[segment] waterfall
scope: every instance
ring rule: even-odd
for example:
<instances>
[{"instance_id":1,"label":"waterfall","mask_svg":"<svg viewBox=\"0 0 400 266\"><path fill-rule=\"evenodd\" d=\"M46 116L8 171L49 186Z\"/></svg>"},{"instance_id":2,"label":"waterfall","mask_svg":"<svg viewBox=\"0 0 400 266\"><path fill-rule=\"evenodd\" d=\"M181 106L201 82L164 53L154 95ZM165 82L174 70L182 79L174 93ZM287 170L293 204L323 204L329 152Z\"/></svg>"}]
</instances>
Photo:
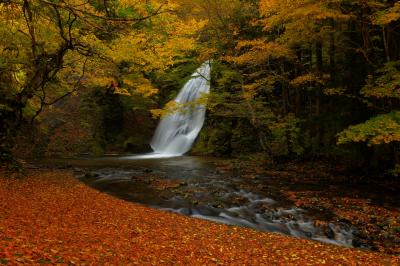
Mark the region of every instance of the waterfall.
<instances>
[{"instance_id":1,"label":"waterfall","mask_svg":"<svg viewBox=\"0 0 400 266\"><path fill-rule=\"evenodd\" d=\"M205 120L206 106L201 103L196 103L204 94L208 94L210 89L210 80L211 62L206 60L192 75L190 79L183 87L176 98L174 100L178 108L181 108L177 111L174 111L162 118L157 128L150 144L154 152L154 157L166 157L183 155L189 151L201 130Z\"/></svg>"}]
</instances>

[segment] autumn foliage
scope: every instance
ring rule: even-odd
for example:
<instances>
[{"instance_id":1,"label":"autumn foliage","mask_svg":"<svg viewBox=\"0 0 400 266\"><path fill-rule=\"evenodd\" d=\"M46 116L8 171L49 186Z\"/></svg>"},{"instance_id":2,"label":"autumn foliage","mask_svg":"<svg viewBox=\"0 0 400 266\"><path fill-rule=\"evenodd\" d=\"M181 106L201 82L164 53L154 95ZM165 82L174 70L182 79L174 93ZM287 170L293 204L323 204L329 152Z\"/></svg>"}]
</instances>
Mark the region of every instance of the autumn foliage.
<instances>
[{"instance_id":1,"label":"autumn foliage","mask_svg":"<svg viewBox=\"0 0 400 266\"><path fill-rule=\"evenodd\" d=\"M49 264L72 265L227 265L372 265L396 265L400 262L399 258L363 251L338 247L307 240L293 238L272 233L261 233L248 229L229 226L186 217L151 209L141 205L126 202L96 191L83 185L66 172L58 171L37 172L29 172L27 177L15 179L3 173L0 179L0 263L7 265L26 264L30 265Z\"/></svg>"}]
</instances>

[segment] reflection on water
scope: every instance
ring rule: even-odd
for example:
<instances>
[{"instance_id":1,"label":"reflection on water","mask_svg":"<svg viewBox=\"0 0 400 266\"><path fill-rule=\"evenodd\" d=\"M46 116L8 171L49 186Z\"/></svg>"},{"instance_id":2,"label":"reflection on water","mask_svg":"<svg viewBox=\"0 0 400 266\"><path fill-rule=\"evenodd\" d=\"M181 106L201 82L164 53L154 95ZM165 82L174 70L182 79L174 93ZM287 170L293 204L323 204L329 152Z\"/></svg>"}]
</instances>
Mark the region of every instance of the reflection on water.
<instances>
[{"instance_id":1,"label":"reflection on water","mask_svg":"<svg viewBox=\"0 0 400 266\"><path fill-rule=\"evenodd\" d=\"M124 157L121 157L121 159L135 160L148 159L158 159L173 158L182 156L181 154L177 154L161 153L147 153L149 154L140 155L136 155Z\"/></svg>"},{"instance_id":2,"label":"reflection on water","mask_svg":"<svg viewBox=\"0 0 400 266\"><path fill-rule=\"evenodd\" d=\"M352 228L342 224L327 224L321 227L315 226L311 215L304 210L281 203L279 198L270 198L257 188L258 181L244 180L232 172L222 173L218 172L214 166L215 158L204 158L187 156L167 158L154 158L150 157L137 159L134 155L124 157L107 157L92 159L53 160L45 163L59 164L63 165L68 164L74 168L76 177L92 187L123 199L148 205L152 207L194 217L232 225L249 227L257 230L275 232L345 246L352 247Z\"/></svg>"}]
</instances>

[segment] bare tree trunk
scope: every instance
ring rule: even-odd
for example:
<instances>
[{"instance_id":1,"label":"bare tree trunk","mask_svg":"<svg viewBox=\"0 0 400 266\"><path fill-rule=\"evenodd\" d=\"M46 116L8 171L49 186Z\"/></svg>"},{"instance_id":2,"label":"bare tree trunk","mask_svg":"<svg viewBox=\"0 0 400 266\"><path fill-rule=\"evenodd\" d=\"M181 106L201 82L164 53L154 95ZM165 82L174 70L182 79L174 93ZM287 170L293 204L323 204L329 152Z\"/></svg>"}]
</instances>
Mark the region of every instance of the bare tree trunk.
<instances>
[{"instance_id":1,"label":"bare tree trunk","mask_svg":"<svg viewBox=\"0 0 400 266\"><path fill-rule=\"evenodd\" d=\"M301 107L302 103L301 98L302 100L301 90L298 86L295 90L295 113L298 118L301 114ZM298 54L298 60L301 62L299 63L304 63L302 62L303 56L302 57L302 52L300 49L300 52ZM299 71L296 67L295 69L295 76L297 76L299 75Z\"/></svg>"},{"instance_id":2,"label":"bare tree trunk","mask_svg":"<svg viewBox=\"0 0 400 266\"><path fill-rule=\"evenodd\" d=\"M283 78L282 81L282 94L283 108L283 112L285 116L289 113L289 101L290 101L289 97L289 93L288 82L286 81L284 65L282 63L281 66L281 74Z\"/></svg>"},{"instance_id":3,"label":"bare tree trunk","mask_svg":"<svg viewBox=\"0 0 400 266\"><path fill-rule=\"evenodd\" d=\"M336 82L336 63L335 59L336 55L335 38L335 24L333 20L332 20L331 24L332 28L332 32L330 33L329 48L329 60L330 68L331 80L333 84Z\"/></svg>"},{"instance_id":4,"label":"bare tree trunk","mask_svg":"<svg viewBox=\"0 0 400 266\"><path fill-rule=\"evenodd\" d=\"M322 42L318 41L315 46L316 50L316 61L317 73L318 77L322 78L323 68L323 54L322 56L323 49ZM321 114L321 107L322 95L321 88L317 88L316 95L316 115L318 118ZM321 143L321 126L317 123L316 130L317 147L319 147Z\"/></svg>"},{"instance_id":5,"label":"bare tree trunk","mask_svg":"<svg viewBox=\"0 0 400 266\"><path fill-rule=\"evenodd\" d=\"M390 60L390 56L389 39L389 28L388 30L386 26L382 27L382 31L384 46L386 57L386 61L389 62Z\"/></svg>"},{"instance_id":6,"label":"bare tree trunk","mask_svg":"<svg viewBox=\"0 0 400 266\"><path fill-rule=\"evenodd\" d=\"M300 88L296 88L295 93L296 109L295 113L296 111L296 116L299 117L301 116L301 103L302 105L301 97L302 99L301 94L301 90Z\"/></svg>"}]
</instances>

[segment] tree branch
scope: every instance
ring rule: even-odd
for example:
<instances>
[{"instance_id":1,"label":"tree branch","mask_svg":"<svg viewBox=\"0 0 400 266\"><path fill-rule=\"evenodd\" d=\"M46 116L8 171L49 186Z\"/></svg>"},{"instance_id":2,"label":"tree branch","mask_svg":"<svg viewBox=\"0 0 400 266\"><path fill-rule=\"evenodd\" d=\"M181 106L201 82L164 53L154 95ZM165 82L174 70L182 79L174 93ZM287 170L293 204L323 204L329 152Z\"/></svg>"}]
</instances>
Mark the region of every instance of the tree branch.
<instances>
[{"instance_id":1,"label":"tree branch","mask_svg":"<svg viewBox=\"0 0 400 266\"><path fill-rule=\"evenodd\" d=\"M85 74L86 70L86 66L88 59L87 57L84 62L84 64L82 70L81 76L79 77L72 90L54 100L50 102L44 102L44 105L49 106L50 106L58 102L66 97L70 95L78 90L82 80Z\"/></svg>"},{"instance_id":2,"label":"tree branch","mask_svg":"<svg viewBox=\"0 0 400 266\"><path fill-rule=\"evenodd\" d=\"M76 82L72 90L57 98L50 102L45 102L46 95L45 90L43 85L42 88L43 95L41 98L39 95L35 95L41 100L40 107L37 111L36 111L34 116L31 119L31 124L33 124L33 123L43 110L45 106L51 106L65 98L78 90L86 71L86 67L88 59L89 58L86 58L83 65L82 72L79 78Z\"/></svg>"}]
</instances>

